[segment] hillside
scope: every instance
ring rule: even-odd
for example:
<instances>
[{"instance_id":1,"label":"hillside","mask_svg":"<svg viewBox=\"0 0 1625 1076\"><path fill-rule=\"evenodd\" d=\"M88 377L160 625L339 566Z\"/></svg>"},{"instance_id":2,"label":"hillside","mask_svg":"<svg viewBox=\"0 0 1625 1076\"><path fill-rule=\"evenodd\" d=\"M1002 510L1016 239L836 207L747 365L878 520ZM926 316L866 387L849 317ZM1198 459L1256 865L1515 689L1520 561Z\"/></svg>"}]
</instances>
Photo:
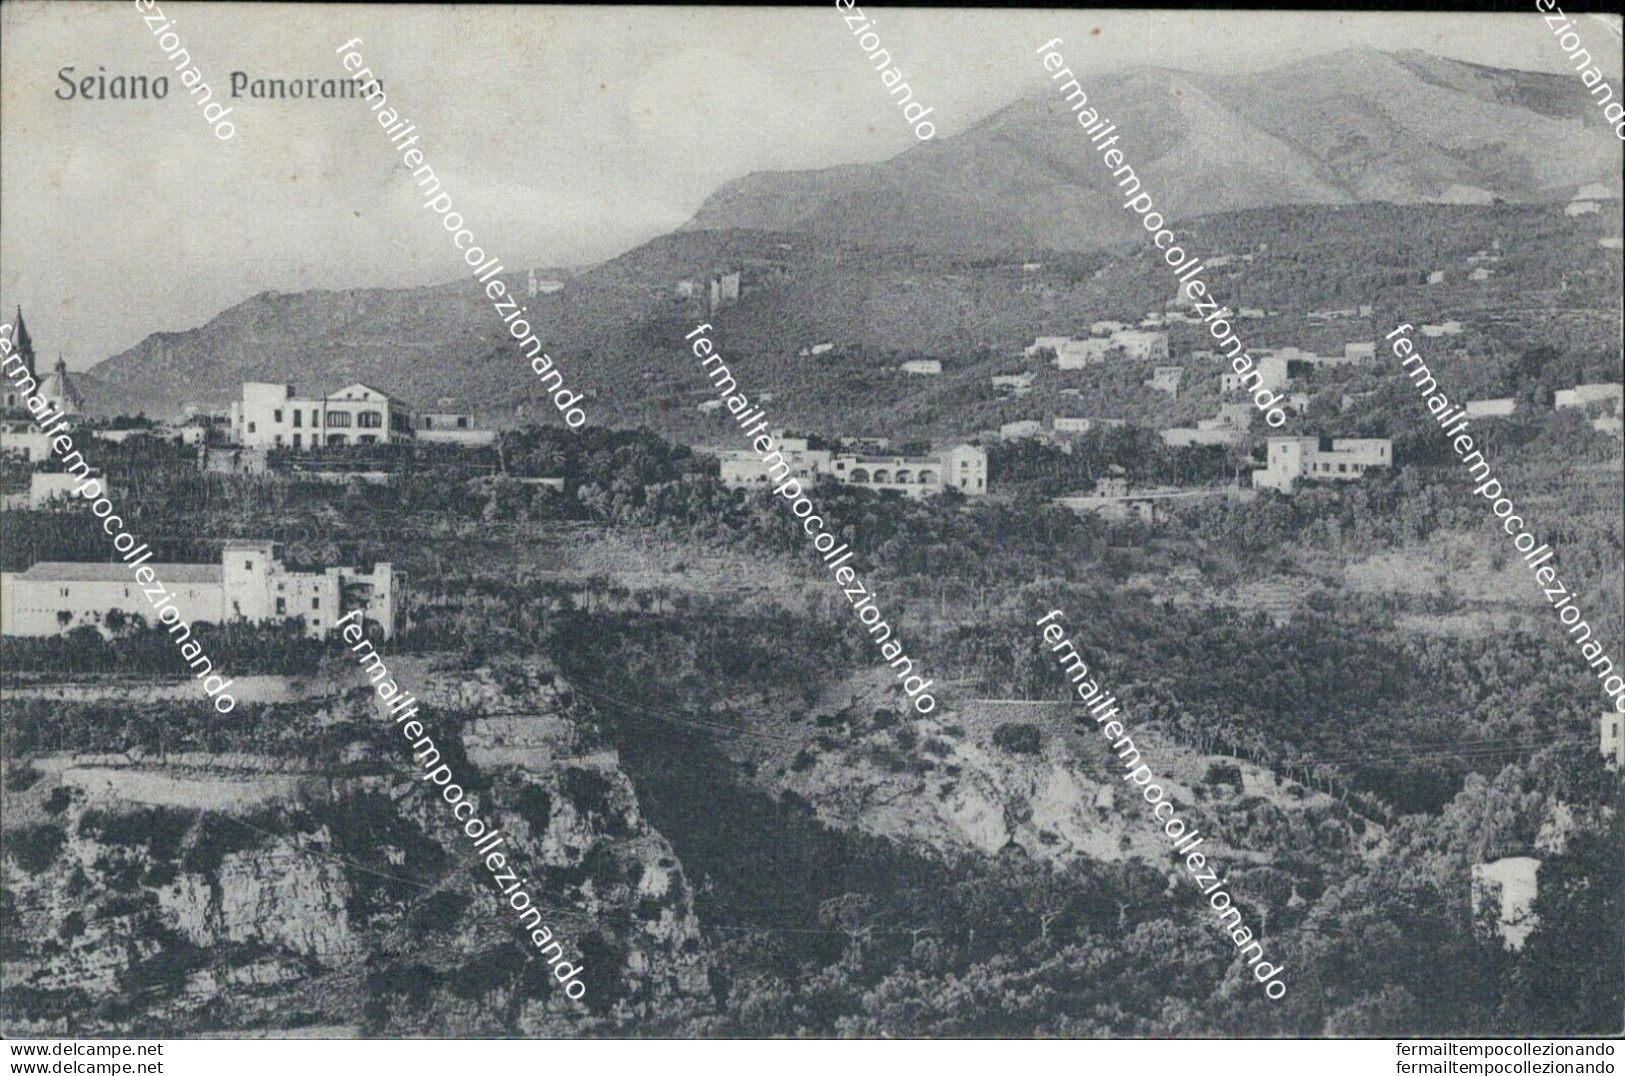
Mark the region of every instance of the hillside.
<instances>
[{"instance_id":1,"label":"hillside","mask_svg":"<svg viewBox=\"0 0 1625 1076\"><path fill-rule=\"evenodd\" d=\"M1454 186L1476 187L1508 201L1540 201L1570 194L1581 183L1602 182L1619 191L1618 148L1579 78L1487 68L1411 51L1392 54L1358 47L1249 76L1200 75L1146 67L1087 81L1090 104L1119 125L1122 151L1166 216L1177 219L1267 205L1435 202ZM889 161L809 172L751 174L725 186L704 204L687 227L696 230L747 228L805 231L827 240L854 244L906 242L934 251L995 252L1039 248L1087 250L1132 234L1134 223L1113 198L1115 185L1052 85L954 136L919 146Z\"/></svg>"},{"instance_id":2,"label":"hillside","mask_svg":"<svg viewBox=\"0 0 1625 1076\"><path fill-rule=\"evenodd\" d=\"M593 422L621 426L644 424L683 440L726 438L727 428L695 410L710 390L677 343L700 319L713 322L728 360L746 391L775 393L774 417L808 429L907 437L961 434L1057 410L1061 386L1084 391L1068 412L1185 419L1212 412L1212 393L1183 394L1178 405L1138 387L1145 374L1044 373L1038 393L1021 401L995 401L986 377L1025 367L1019 351L1035 334L1075 331L1095 318L1135 319L1172 297L1172 279L1140 239L1087 255L1030 251L1014 259L961 259L904 249L866 253L789 234L739 231L674 233L569 279L563 292L527 301L528 317L574 388L598 393L589 406ZM1305 206L1221 214L1181 226L1190 247L1208 254L1252 252L1253 260L1208 271L1207 282L1226 302L1280 309L1284 316L1246 324L1249 347L1293 345L1334 349L1402 320L1466 318L1474 327L1459 345L1493 355L1540 343L1587 355L1617 341L1620 258L1595 243L1614 226L1599 216L1569 220L1557 206ZM97 412L171 413L190 400L225 405L247 378L287 381L316 392L361 379L423 406L451 396L487 421L508 425L554 414L530 396L536 380L511 344L499 344L497 320L470 283L432 288L258 295L191 332L156 336L97 368L85 388ZM744 272L744 299L713 317L702 318L694 301L677 298L674 285L728 267ZM1376 303L1376 315L1317 329L1297 315L1312 308ZM1489 281L1469 282L1470 257L1499 243L1502 258ZM910 379L895 368L916 355L944 359L943 377ZM1197 329L1179 326L1172 337L1176 361L1198 346ZM799 350L824 341L836 347L817 359L797 357ZM1445 285L1425 286L1431 268L1450 271ZM1041 270L1023 271L1024 258L1042 259Z\"/></svg>"}]
</instances>

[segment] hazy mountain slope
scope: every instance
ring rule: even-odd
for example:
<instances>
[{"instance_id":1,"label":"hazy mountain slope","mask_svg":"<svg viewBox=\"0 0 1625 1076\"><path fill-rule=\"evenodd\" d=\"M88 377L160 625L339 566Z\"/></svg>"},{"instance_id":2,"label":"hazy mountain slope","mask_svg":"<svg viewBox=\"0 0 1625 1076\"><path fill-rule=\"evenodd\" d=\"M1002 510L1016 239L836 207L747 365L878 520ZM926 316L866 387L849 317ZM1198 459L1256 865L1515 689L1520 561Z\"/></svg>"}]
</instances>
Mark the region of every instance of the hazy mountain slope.
<instances>
[{"instance_id":1,"label":"hazy mountain slope","mask_svg":"<svg viewBox=\"0 0 1625 1076\"><path fill-rule=\"evenodd\" d=\"M1414 51L1391 55L1372 49L1355 49L1232 80L1208 80L1212 93L1252 124L1276 133L1335 170L1356 200L1427 201L1451 182L1483 187L1508 200L1535 200L1592 181L1619 185L1618 145L1606 141L1600 113L1577 77L1501 71L1456 62Z\"/></svg>"},{"instance_id":2,"label":"hazy mountain slope","mask_svg":"<svg viewBox=\"0 0 1625 1076\"><path fill-rule=\"evenodd\" d=\"M1497 70L1412 52L1391 54L1360 47L1252 75L1194 75L1161 69L1140 69L1090 81L1090 102L1118 124L1123 152L1160 206L1179 218L1268 205L1434 200L1453 183L1483 188L1507 200L1539 200L1590 181L1619 186L1618 147L1578 77ZM1033 245L1082 250L1125 235L1134 227L1109 196L1115 184L1052 85L952 137L916 147L889 161L810 172L753 174L722 187L686 227L803 230L843 242L903 241L931 250L998 251Z\"/></svg>"},{"instance_id":3,"label":"hazy mountain slope","mask_svg":"<svg viewBox=\"0 0 1625 1076\"><path fill-rule=\"evenodd\" d=\"M864 381L905 353L964 358L983 348L1005 355L1038 332L1072 331L1082 318L1138 316L1169 297L1165 270L1140 267L1150 248L1120 188L1056 91L1008 105L957 137L919 146L883 163L745 177L718 190L686 228L589 270L550 274L567 282L563 292L529 299L525 315L574 390L602 395L587 407L594 422L645 422L683 434L704 391L671 344L697 320L697 303L677 298L676 285L725 269L744 270L747 295L715 318L743 369L759 355L771 364L751 374L768 389L792 387L815 408L847 406L846 425L959 414L966 400L946 383ZM1236 247L1335 236L1338 249L1316 246L1286 278L1295 284L1250 292L1252 303L1284 306L1380 296L1460 244L1468 254L1499 236L1514 254L1552 253L1546 265L1603 268L1593 247L1603 218L1568 223L1554 205L1529 218L1511 210L1405 215L1375 204L1332 213L1355 202L1426 203L1448 190L1479 188L1511 201L1550 202L1591 181L1620 189L1619 147L1578 78L1496 70L1420 54L1354 49L1247 76L1204 76L1146 68L1100 79L1089 91L1121 133L1120 148L1190 249L1204 249L1203 222L1272 206L1314 207L1225 230ZM446 397L492 422L554 414L478 287L465 279L433 288L258 295L191 332L158 334L96 368L83 384L94 411L171 413L187 402L225 404L247 379L286 381L313 392L365 380L423 407ZM866 375L794 359L801 346L828 340L864 367ZM1562 276L1548 271L1505 298L1522 302ZM1511 288L1516 276L1505 267L1495 282L1471 294L1474 302ZM1237 283L1258 283L1284 253L1276 249ZM1111 261L1101 248L1123 243L1109 277L1092 278ZM1040 279L1019 271L1025 260L1052 263ZM1572 273L1566 284L1590 293L1596 281ZM1591 237L1578 247L1566 238L1578 230ZM1369 267L1345 265L1361 249Z\"/></svg>"}]
</instances>

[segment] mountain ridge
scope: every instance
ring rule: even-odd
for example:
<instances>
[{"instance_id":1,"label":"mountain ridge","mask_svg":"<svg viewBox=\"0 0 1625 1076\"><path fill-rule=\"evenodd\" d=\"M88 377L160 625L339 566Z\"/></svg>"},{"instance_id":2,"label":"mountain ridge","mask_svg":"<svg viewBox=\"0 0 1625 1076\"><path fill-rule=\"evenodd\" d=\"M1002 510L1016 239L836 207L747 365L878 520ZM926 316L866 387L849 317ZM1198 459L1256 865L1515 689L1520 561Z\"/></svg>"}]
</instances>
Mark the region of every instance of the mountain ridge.
<instances>
[{"instance_id":1,"label":"mountain ridge","mask_svg":"<svg viewBox=\"0 0 1625 1076\"><path fill-rule=\"evenodd\" d=\"M1453 186L1478 187L1508 201L1547 201L1565 189L1600 180L1618 190L1617 148L1579 77L1488 68L1409 49L1396 54L1360 46L1245 75L1214 75L1143 65L1091 80L1089 104L1118 125L1125 158L1170 219L1271 205L1435 201ZM801 230L862 245L866 236L901 233L922 249L995 252L1058 232L1060 249L1087 250L1131 234L1133 226L1119 206L1093 195L1112 186L1086 141L1067 126L1072 116L1054 86L1046 86L989 114L960 133L880 162L801 172L756 172L720 186L682 229ZM979 222L962 203L978 177L992 180L986 197L1006 210L1005 220ZM883 209L900 192L908 192L912 215L900 228ZM877 210L864 214L853 205L856 194L877 200ZM921 169L926 160L945 165L932 173ZM1243 170L1228 174L1225 161Z\"/></svg>"},{"instance_id":2,"label":"mountain ridge","mask_svg":"<svg viewBox=\"0 0 1625 1076\"><path fill-rule=\"evenodd\" d=\"M696 304L676 297L678 283L741 267L754 295L724 314L754 351L792 355L802 345L831 338L871 350L934 354L1009 346L1014 335L1056 322L1054 305L963 274L965 265L1071 259L1067 273L1097 272L1104 261L1091 256L1114 247L1143 254L1146 235L1054 86L994 109L961 134L912 147L885 162L747 175L721 185L684 226L599 265L563 274L564 291L527 298L530 322L574 389L641 398L633 411L647 416L652 392L684 393L691 386L649 357L664 354L677 325L693 326ZM1510 202L1551 203L1594 181L1619 194L1618 146L1577 78L1483 67L1421 53L1350 49L1247 75L1217 76L1147 66L1106 75L1090 94L1125 134L1121 147L1162 214L1185 232L1199 232L1209 218L1261 209L1450 203L1463 190ZM190 331L158 333L91 369L83 384L94 411L172 413L188 402L217 403L234 397L242 380L283 381L310 392L364 380L422 407L449 399L498 423L551 414L478 288L456 280L420 288L258 293ZM522 272L503 277L511 294L526 291Z\"/></svg>"}]
</instances>

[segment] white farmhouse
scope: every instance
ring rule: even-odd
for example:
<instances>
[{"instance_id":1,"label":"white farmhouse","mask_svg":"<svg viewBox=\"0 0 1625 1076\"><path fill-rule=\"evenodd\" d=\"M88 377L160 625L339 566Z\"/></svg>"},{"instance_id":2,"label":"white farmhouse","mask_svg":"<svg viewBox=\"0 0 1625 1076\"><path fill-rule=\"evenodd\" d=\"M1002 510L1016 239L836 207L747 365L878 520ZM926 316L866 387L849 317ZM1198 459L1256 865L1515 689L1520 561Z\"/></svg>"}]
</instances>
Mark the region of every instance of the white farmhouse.
<instances>
[{"instance_id":1,"label":"white farmhouse","mask_svg":"<svg viewBox=\"0 0 1625 1076\"><path fill-rule=\"evenodd\" d=\"M1369 469L1390 467L1392 463L1391 441L1387 439L1334 439L1330 451L1321 451L1319 437L1274 437L1267 439L1266 466L1253 472L1253 486L1290 493L1301 478L1343 481L1359 479Z\"/></svg>"}]
</instances>

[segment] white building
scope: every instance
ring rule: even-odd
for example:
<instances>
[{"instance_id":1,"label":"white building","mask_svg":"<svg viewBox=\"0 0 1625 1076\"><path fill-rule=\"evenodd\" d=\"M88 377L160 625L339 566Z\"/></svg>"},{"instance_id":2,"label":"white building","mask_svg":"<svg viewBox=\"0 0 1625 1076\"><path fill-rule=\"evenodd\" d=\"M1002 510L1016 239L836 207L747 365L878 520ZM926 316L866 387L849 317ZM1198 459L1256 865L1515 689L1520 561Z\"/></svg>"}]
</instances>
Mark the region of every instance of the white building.
<instances>
[{"instance_id":1,"label":"white building","mask_svg":"<svg viewBox=\"0 0 1625 1076\"><path fill-rule=\"evenodd\" d=\"M562 290L564 286L562 282L555 280L538 280L533 268L527 271L527 296L532 298L542 295L552 294Z\"/></svg>"},{"instance_id":2,"label":"white building","mask_svg":"<svg viewBox=\"0 0 1625 1076\"><path fill-rule=\"evenodd\" d=\"M797 478L810 480L831 475L832 451L810 449L808 439L802 437L786 436L782 430L773 430L772 434L775 450ZM722 464L720 477L727 484L735 488L769 484L769 469L763 466L761 456L750 450L729 450L717 452Z\"/></svg>"},{"instance_id":3,"label":"white building","mask_svg":"<svg viewBox=\"0 0 1625 1076\"><path fill-rule=\"evenodd\" d=\"M1611 768L1625 767L1625 716L1615 711L1605 711L1600 721L1600 750Z\"/></svg>"},{"instance_id":4,"label":"white building","mask_svg":"<svg viewBox=\"0 0 1625 1076\"><path fill-rule=\"evenodd\" d=\"M1183 372L1183 368L1176 366L1160 366L1155 368L1153 377L1144 383L1148 387L1171 394L1177 399Z\"/></svg>"},{"instance_id":5,"label":"white building","mask_svg":"<svg viewBox=\"0 0 1625 1076\"><path fill-rule=\"evenodd\" d=\"M44 433L33 422L22 419L7 419L0 422L0 450L18 453L26 463L36 464L49 459L52 453L50 442L52 437Z\"/></svg>"},{"instance_id":6,"label":"white building","mask_svg":"<svg viewBox=\"0 0 1625 1076\"><path fill-rule=\"evenodd\" d=\"M973 497L987 494L987 463L985 450L971 445L959 445L938 454L922 457L862 454L810 449L805 438L785 437L775 432L775 450L792 475L806 482L824 479L875 489L896 490L913 497L931 496L947 488L955 488ZM721 462L720 477L729 487L744 488L770 485L770 469L756 452L742 450L727 450L717 453Z\"/></svg>"},{"instance_id":7,"label":"white building","mask_svg":"<svg viewBox=\"0 0 1625 1076\"><path fill-rule=\"evenodd\" d=\"M1239 445L1245 443L1248 437L1247 430L1221 427L1194 428L1190 427L1179 427L1160 430L1159 435L1168 447L1192 447L1216 445Z\"/></svg>"},{"instance_id":8,"label":"white building","mask_svg":"<svg viewBox=\"0 0 1625 1076\"><path fill-rule=\"evenodd\" d=\"M245 382L242 399L231 404L231 424L235 442L247 448L316 448L363 444L383 444L411 439L413 435L410 412L404 404L360 382L321 397L296 398L293 385L269 383Z\"/></svg>"},{"instance_id":9,"label":"white building","mask_svg":"<svg viewBox=\"0 0 1625 1076\"><path fill-rule=\"evenodd\" d=\"M740 272L735 271L717 274L711 277L708 283L706 297L708 312L713 314L739 301L742 289Z\"/></svg>"},{"instance_id":10,"label":"white building","mask_svg":"<svg viewBox=\"0 0 1625 1076\"><path fill-rule=\"evenodd\" d=\"M1446 273L1441 270L1435 270L1430 272L1427 280L1428 285L1434 285L1444 283L1446 279Z\"/></svg>"},{"instance_id":11,"label":"white building","mask_svg":"<svg viewBox=\"0 0 1625 1076\"><path fill-rule=\"evenodd\" d=\"M1423 324L1420 329L1424 336L1435 337L1458 335L1463 331L1463 324L1458 321L1452 320L1437 324Z\"/></svg>"},{"instance_id":12,"label":"white building","mask_svg":"<svg viewBox=\"0 0 1625 1076\"><path fill-rule=\"evenodd\" d=\"M1025 373L1012 375L994 375L991 379L991 384L994 391L1001 394L1011 394L1017 396L1027 395L1031 392L1035 377L1033 373Z\"/></svg>"},{"instance_id":13,"label":"white building","mask_svg":"<svg viewBox=\"0 0 1625 1076\"><path fill-rule=\"evenodd\" d=\"M1574 408L1584 408L1592 404L1614 401L1611 411L1617 413L1621 407L1621 402L1625 397L1625 386L1620 383L1593 383L1576 386L1569 390L1558 390L1555 394L1554 407L1559 410Z\"/></svg>"},{"instance_id":14,"label":"white building","mask_svg":"<svg viewBox=\"0 0 1625 1076\"><path fill-rule=\"evenodd\" d=\"M832 342L820 342L800 350L798 357L818 357L833 351L835 344Z\"/></svg>"},{"instance_id":15,"label":"white building","mask_svg":"<svg viewBox=\"0 0 1625 1076\"><path fill-rule=\"evenodd\" d=\"M1257 360L1254 368L1257 373L1239 374L1233 372L1221 374L1221 392L1262 389L1272 392L1285 388L1290 380L1288 373L1290 360L1282 354L1263 356Z\"/></svg>"},{"instance_id":16,"label":"white building","mask_svg":"<svg viewBox=\"0 0 1625 1076\"><path fill-rule=\"evenodd\" d=\"M330 632L335 619L358 607L388 635L394 633L397 615L397 592L391 564L379 561L369 573L346 567L330 567L320 572L291 572L278 559L272 542L227 542L218 565L145 563L136 568L124 563L38 562L22 573L0 573L0 633L15 636L52 636L89 624L107 631L107 615L114 611L155 624L159 619L141 584L149 580L163 583L185 621L191 624L245 621L252 623L289 622L302 617L307 636L319 638ZM150 569L150 574L138 579L139 569Z\"/></svg>"},{"instance_id":17,"label":"white building","mask_svg":"<svg viewBox=\"0 0 1625 1076\"><path fill-rule=\"evenodd\" d=\"M1537 923L1532 907L1538 892L1538 872L1542 861L1531 857L1517 856L1473 865L1471 871L1471 892L1470 903L1476 920L1481 908L1488 904L1498 909L1494 928L1508 949L1520 950Z\"/></svg>"},{"instance_id":18,"label":"white building","mask_svg":"<svg viewBox=\"0 0 1625 1076\"><path fill-rule=\"evenodd\" d=\"M1484 266L1480 266L1473 269L1469 276L1470 281L1481 282L1486 281L1494 275L1495 270Z\"/></svg>"},{"instance_id":19,"label":"white building","mask_svg":"<svg viewBox=\"0 0 1625 1076\"><path fill-rule=\"evenodd\" d=\"M1001 439L1008 440L1020 439L1035 436L1042 431L1042 423L1036 420L1022 420L1001 425L998 432Z\"/></svg>"},{"instance_id":20,"label":"white building","mask_svg":"<svg viewBox=\"0 0 1625 1076\"><path fill-rule=\"evenodd\" d=\"M900 368L904 373L912 375L939 375L942 371L941 360L931 359L920 359L905 361Z\"/></svg>"},{"instance_id":21,"label":"white building","mask_svg":"<svg viewBox=\"0 0 1625 1076\"><path fill-rule=\"evenodd\" d=\"M1465 403L1464 410L1464 415L1469 418L1483 418L1508 416L1515 413L1516 403L1515 398L1494 398L1496 399L1470 400Z\"/></svg>"},{"instance_id":22,"label":"white building","mask_svg":"<svg viewBox=\"0 0 1625 1076\"><path fill-rule=\"evenodd\" d=\"M1125 420L1117 419L1062 417L1058 416L1052 419L1052 432L1056 435L1072 435L1087 434L1096 427L1105 428L1121 427L1127 424Z\"/></svg>"},{"instance_id":23,"label":"white building","mask_svg":"<svg viewBox=\"0 0 1625 1076\"><path fill-rule=\"evenodd\" d=\"M1127 358L1142 360L1167 360L1169 356L1167 331L1122 330L1113 333L1110 338L1113 347L1122 351Z\"/></svg>"},{"instance_id":24,"label":"white building","mask_svg":"<svg viewBox=\"0 0 1625 1076\"><path fill-rule=\"evenodd\" d=\"M1565 209L1565 215L1572 218L1584 215L1595 214L1599 212L1600 207L1598 202L1590 200L1577 200L1569 202Z\"/></svg>"},{"instance_id":25,"label":"white building","mask_svg":"<svg viewBox=\"0 0 1625 1076\"><path fill-rule=\"evenodd\" d=\"M30 474L30 486L28 498L29 507L35 509L45 508L56 500L66 501L73 496L72 491L83 484L83 479L75 472L47 472L35 471ZM106 474L98 469L91 469L84 477L97 479L103 491L111 496Z\"/></svg>"},{"instance_id":26,"label":"white building","mask_svg":"<svg viewBox=\"0 0 1625 1076\"><path fill-rule=\"evenodd\" d=\"M207 439L209 427L195 422L188 422L180 425L162 425L154 428L152 432L153 436L163 439L171 440L175 443L190 446L202 445Z\"/></svg>"},{"instance_id":27,"label":"white building","mask_svg":"<svg viewBox=\"0 0 1625 1076\"><path fill-rule=\"evenodd\" d=\"M1368 469L1392 466L1391 441L1387 439L1334 439L1331 451L1321 451L1319 437L1274 437L1267 439L1266 466L1253 472L1253 486L1291 493L1298 481L1305 478L1343 481L1359 479Z\"/></svg>"},{"instance_id":28,"label":"white building","mask_svg":"<svg viewBox=\"0 0 1625 1076\"><path fill-rule=\"evenodd\" d=\"M414 415L412 425L415 440L422 443L442 443L469 446L487 446L495 443L499 437L497 431L475 428L469 415L455 412L427 412Z\"/></svg>"},{"instance_id":29,"label":"white building","mask_svg":"<svg viewBox=\"0 0 1625 1076\"><path fill-rule=\"evenodd\" d=\"M1054 352L1058 355L1073 337L1067 336L1038 336L1033 344L1024 349L1025 353L1028 357L1036 357L1041 350L1048 350Z\"/></svg>"},{"instance_id":30,"label":"white building","mask_svg":"<svg viewBox=\"0 0 1625 1076\"><path fill-rule=\"evenodd\" d=\"M1066 341L1056 353L1055 365L1058 369L1065 370L1081 369L1094 364L1105 362L1113 350L1113 341L1109 338L1074 338Z\"/></svg>"},{"instance_id":31,"label":"white building","mask_svg":"<svg viewBox=\"0 0 1625 1076\"><path fill-rule=\"evenodd\" d=\"M968 496L980 496L988 493L986 452L978 446L961 444L939 454L923 457L838 455L831 462L831 475L839 482L880 490L898 490L911 497L929 496L948 488L956 489Z\"/></svg>"}]
</instances>

